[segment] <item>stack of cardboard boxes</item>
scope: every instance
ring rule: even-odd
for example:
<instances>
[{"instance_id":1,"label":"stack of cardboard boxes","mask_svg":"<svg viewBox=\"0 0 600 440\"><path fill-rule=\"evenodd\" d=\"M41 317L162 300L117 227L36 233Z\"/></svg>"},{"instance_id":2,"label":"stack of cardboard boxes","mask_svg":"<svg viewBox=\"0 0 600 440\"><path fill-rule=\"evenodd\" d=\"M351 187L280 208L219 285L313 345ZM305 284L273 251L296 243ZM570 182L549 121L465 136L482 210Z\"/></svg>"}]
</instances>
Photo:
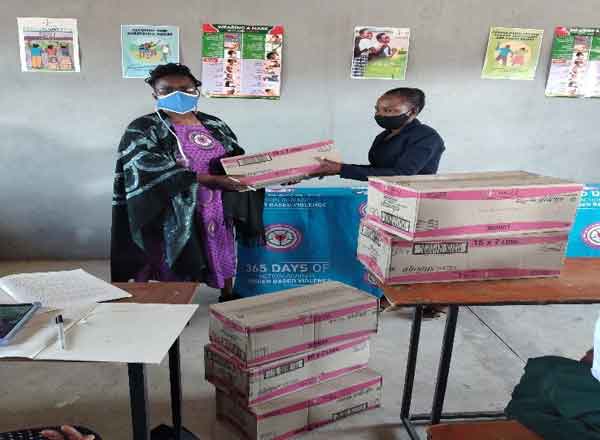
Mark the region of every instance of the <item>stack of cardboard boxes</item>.
<instances>
[{"instance_id":1,"label":"stack of cardboard boxes","mask_svg":"<svg viewBox=\"0 0 600 440\"><path fill-rule=\"evenodd\" d=\"M367 214L360 227L357 257L374 276L387 285L418 283L558 276L563 263L568 235L578 204L582 186L574 182L517 171L511 172L479 173L383 178L370 178L369 183Z\"/></svg>"},{"instance_id":2,"label":"stack of cardboard boxes","mask_svg":"<svg viewBox=\"0 0 600 440\"><path fill-rule=\"evenodd\" d=\"M243 437L252 440L267 439L272 440L286 438L334 422L339 419L380 406L383 380L379 374L368 368L369 354L369 337L378 331L378 302L375 297L340 283L331 282L210 306L210 344L205 347L205 370L207 380L216 386L217 417L236 429Z\"/></svg>"}]
</instances>

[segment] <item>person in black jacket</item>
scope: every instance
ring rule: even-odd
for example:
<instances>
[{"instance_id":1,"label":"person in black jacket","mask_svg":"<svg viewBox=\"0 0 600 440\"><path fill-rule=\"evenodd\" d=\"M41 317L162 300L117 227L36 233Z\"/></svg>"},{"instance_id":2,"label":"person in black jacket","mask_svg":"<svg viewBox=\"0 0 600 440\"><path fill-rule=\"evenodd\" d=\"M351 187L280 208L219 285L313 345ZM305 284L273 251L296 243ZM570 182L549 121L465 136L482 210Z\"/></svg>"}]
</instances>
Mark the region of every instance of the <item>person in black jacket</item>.
<instances>
[{"instance_id":1,"label":"person in black jacket","mask_svg":"<svg viewBox=\"0 0 600 440\"><path fill-rule=\"evenodd\" d=\"M320 160L322 167L311 175L319 177L338 175L342 178L363 181L367 181L370 176L400 176L436 174L438 169L441 157L445 149L444 141L436 130L420 122L417 117L425 105L425 95L422 90L415 88L395 88L384 93L377 101L375 108L375 122L384 129L374 140L368 155L369 165L344 164L324 159ZM435 317L445 309L434 307L426 307L423 314L427 317Z\"/></svg>"},{"instance_id":2,"label":"person in black jacket","mask_svg":"<svg viewBox=\"0 0 600 440\"><path fill-rule=\"evenodd\" d=\"M387 91L379 98L375 107L375 122L384 129L374 140L368 155L369 165L359 165L338 163L328 160L321 160L321 168L312 175L319 176L338 175L343 178L362 181L367 181L369 176L401 176L431 174L436 174L442 154L445 150L444 141L436 130L420 122L417 117L425 105L425 93L419 89L413 88L398 88Z\"/></svg>"}]
</instances>

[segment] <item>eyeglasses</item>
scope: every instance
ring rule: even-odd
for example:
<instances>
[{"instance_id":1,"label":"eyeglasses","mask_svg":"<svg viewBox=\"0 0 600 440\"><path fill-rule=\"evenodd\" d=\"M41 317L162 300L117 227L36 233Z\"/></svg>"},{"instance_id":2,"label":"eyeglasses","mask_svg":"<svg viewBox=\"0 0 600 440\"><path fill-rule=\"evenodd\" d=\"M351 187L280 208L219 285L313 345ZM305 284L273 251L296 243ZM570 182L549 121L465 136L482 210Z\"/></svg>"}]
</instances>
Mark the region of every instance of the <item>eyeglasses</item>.
<instances>
[{"instance_id":1,"label":"eyeglasses","mask_svg":"<svg viewBox=\"0 0 600 440\"><path fill-rule=\"evenodd\" d=\"M177 91L178 91L189 94L195 95L199 94L199 92L197 87L189 87L185 88L185 87L180 88L170 87L163 87L161 88L156 90L157 94L160 96L165 96Z\"/></svg>"}]
</instances>

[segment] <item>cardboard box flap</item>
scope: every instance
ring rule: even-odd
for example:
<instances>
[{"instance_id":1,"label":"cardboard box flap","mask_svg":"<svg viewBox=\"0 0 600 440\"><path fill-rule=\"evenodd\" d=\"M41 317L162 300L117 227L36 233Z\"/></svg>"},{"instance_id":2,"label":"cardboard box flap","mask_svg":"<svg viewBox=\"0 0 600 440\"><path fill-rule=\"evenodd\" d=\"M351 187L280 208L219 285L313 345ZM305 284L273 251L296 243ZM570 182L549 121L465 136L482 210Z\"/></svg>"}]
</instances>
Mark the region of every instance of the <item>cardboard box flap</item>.
<instances>
[{"instance_id":1,"label":"cardboard box flap","mask_svg":"<svg viewBox=\"0 0 600 440\"><path fill-rule=\"evenodd\" d=\"M562 185L569 186L573 185L578 186L576 182L564 179L544 176L523 171L508 171L506 172L485 172L463 173L453 173L434 175L408 176L380 177L374 177L369 180L382 182L386 184L393 184L409 188L418 191L430 191L454 189L493 188L495 189L505 187Z\"/></svg>"},{"instance_id":2,"label":"cardboard box flap","mask_svg":"<svg viewBox=\"0 0 600 440\"><path fill-rule=\"evenodd\" d=\"M376 307L377 299L367 293L338 282L328 282L322 284L298 288L261 296L248 298L226 303L211 305L210 309L246 329L277 323L304 316L308 318L316 314L321 314L340 309L340 304L349 308L363 304L371 304Z\"/></svg>"},{"instance_id":3,"label":"cardboard box flap","mask_svg":"<svg viewBox=\"0 0 600 440\"><path fill-rule=\"evenodd\" d=\"M335 394L341 394L347 391L351 391L354 387L364 385L378 380L382 380L381 375L373 370L366 368L347 375L328 381L282 397L253 406L249 409L259 417L267 417L271 414L276 415L290 411L299 410L319 403L319 401Z\"/></svg>"}]
</instances>

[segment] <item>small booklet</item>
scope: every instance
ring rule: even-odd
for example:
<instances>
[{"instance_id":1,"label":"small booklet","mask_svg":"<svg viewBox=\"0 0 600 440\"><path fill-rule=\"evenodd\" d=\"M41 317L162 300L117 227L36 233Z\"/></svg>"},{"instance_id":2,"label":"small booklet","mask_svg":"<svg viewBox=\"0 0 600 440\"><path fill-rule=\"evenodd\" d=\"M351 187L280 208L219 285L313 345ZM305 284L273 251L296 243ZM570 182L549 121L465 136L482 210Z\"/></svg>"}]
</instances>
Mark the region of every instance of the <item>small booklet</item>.
<instances>
[{"instance_id":1,"label":"small booklet","mask_svg":"<svg viewBox=\"0 0 600 440\"><path fill-rule=\"evenodd\" d=\"M81 269L76 270L35 273L27 273L11 275L0 278L0 304L28 303L39 302L44 307L52 309L60 309L85 306L99 302L128 298L132 295L92 275Z\"/></svg>"}]
</instances>

